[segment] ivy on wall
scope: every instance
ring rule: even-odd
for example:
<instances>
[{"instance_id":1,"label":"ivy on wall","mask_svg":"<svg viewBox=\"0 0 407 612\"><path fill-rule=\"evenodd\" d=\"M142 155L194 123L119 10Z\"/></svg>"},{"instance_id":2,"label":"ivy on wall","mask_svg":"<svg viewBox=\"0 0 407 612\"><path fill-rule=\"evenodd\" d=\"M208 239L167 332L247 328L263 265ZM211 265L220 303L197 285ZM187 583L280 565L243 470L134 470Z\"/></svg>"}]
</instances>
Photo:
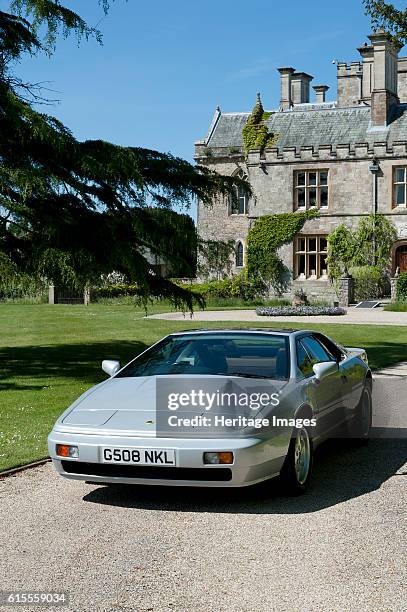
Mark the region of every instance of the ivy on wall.
<instances>
[{"instance_id":1,"label":"ivy on wall","mask_svg":"<svg viewBox=\"0 0 407 612\"><path fill-rule=\"evenodd\" d=\"M318 215L318 211L305 211L303 212L287 213L267 215L259 218L249 230L247 244L247 268L249 278L253 279L259 276L263 280L269 283L276 292L280 294L287 290L290 277L289 271L283 263L277 253L280 247L293 241L295 235L300 232L306 220L313 218Z\"/></svg>"},{"instance_id":2,"label":"ivy on wall","mask_svg":"<svg viewBox=\"0 0 407 612\"><path fill-rule=\"evenodd\" d=\"M261 100L260 95L258 92L256 103L249 118L242 131L243 144L246 154L252 150L260 150L261 154L263 153L265 149L274 145L278 139L278 135L273 133L269 133L268 127L264 122L271 116L272 112L265 112Z\"/></svg>"}]
</instances>

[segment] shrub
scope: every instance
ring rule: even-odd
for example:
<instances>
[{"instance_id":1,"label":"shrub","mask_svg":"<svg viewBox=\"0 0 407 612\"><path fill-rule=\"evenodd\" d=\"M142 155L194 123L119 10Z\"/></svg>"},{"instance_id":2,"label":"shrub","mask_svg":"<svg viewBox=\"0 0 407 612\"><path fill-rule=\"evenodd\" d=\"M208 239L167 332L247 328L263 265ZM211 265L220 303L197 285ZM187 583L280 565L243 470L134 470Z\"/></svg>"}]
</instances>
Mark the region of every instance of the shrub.
<instances>
[{"instance_id":1,"label":"shrub","mask_svg":"<svg viewBox=\"0 0 407 612\"><path fill-rule=\"evenodd\" d=\"M396 285L396 292L397 300L401 302L406 302L407 300L407 272L402 272L404 273L401 273L397 280Z\"/></svg>"},{"instance_id":2,"label":"shrub","mask_svg":"<svg viewBox=\"0 0 407 612\"><path fill-rule=\"evenodd\" d=\"M401 312L407 312L407 302L393 302L391 303L385 304L383 309L384 311Z\"/></svg>"},{"instance_id":3,"label":"shrub","mask_svg":"<svg viewBox=\"0 0 407 612\"><path fill-rule=\"evenodd\" d=\"M354 280L354 297L357 302L364 300L381 296L383 294L385 279L382 271L379 267L366 265L364 266L355 266L350 268L349 271Z\"/></svg>"},{"instance_id":4,"label":"shrub","mask_svg":"<svg viewBox=\"0 0 407 612\"><path fill-rule=\"evenodd\" d=\"M139 288L137 285L127 284L117 284L113 285L110 285L103 287L98 288L93 291L95 298L113 298L125 296L135 296L139 295Z\"/></svg>"},{"instance_id":5,"label":"shrub","mask_svg":"<svg viewBox=\"0 0 407 612\"><path fill-rule=\"evenodd\" d=\"M246 301L250 301L262 299L267 295L267 286L258 277L248 280L245 269L239 274L222 280L210 281L204 283L188 284L182 284L181 286L201 295L206 299L211 299L215 298L219 299L236 298Z\"/></svg>"},{"instance_id":6,"label":"shrub","mask_svg":"<svg viewBox=\"0 0 407 612\"><path fill-rule=\"evenodd\" d=\"M332 316L345 315L347 311L343 308L339 307L311 306L307 306L294 307L290 306L272 307L260 307L256 309L256 314L260 316L312 316L325 315Z\"/></svg>"}]
</instances>

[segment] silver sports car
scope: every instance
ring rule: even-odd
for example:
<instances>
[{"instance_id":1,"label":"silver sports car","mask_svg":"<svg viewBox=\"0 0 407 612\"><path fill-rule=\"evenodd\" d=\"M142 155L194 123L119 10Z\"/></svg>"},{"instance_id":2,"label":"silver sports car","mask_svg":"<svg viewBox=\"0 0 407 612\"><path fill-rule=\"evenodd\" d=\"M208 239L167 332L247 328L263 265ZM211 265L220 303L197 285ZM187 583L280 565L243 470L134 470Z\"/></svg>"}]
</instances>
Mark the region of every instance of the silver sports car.
<instances>
[{"instance_id":1,"label":"silver sports car","mask_svg":"<svg viewBox=\"0 0 407 612\"><path fill-rule=\"evenodd\" d=\"M110 378L84 392L59 418L48 438L49 452L57 472L64 477L100 483L149 484L177 486L237 487L255 484L279 475L287 491L296 494L306 491L311 476L314 450L325 439L347 434L363 442L368 440L372 416L372 377L364 349L342 347L321 333L303 330L263 329L192 330L171 334L149 348L123 367L117 361L105 360L101 365Z\"/></svg>"}]
</instances>

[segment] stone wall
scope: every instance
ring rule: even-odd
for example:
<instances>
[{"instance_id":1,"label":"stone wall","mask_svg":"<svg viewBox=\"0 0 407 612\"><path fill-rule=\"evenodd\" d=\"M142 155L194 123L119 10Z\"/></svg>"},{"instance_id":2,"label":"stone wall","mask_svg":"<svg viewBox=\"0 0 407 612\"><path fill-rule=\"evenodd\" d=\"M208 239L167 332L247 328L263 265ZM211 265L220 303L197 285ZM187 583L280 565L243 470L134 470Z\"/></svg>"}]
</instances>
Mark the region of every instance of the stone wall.
<instances>
[{"instance_id":1,"label":"stone wall","mask_svg":"<svg viewBox=\"0 0 407 612\"><path fill-rule=\"evenodd\" d=\"M249 204L248 215L229 215L228 201L220 198L209 208L199 204L198 213L198 232L203 239L241 240L245 246L250 225L260 216L274 213L293 212L294 174L295 170L328 169L329 200L327 209L320 210L318 218L306 221L302 234L330 234L341 222L351 227L356 225L362 216L369 215L373 210L373 185L374 177L369 170L373 157L377 158L380 168L377 179L378 197L377 212L386 215L396 226L399 239L407 238L407 208L394 209L392 204L393 184L393 168L398 165L407 165L407 144L404 140L390 146L386 143L362 144L352 147L348 145L322 146L315 150L311 146L300 149L269 149L261 158L259 152L251 152L246 161L243 156L230 156L220 151L212 159L198 160L217 172L231 175L241 168L248 174L254 195ZM320 279L314 280L294 281L293 287L300 283L309 297L333 302L337 299L330 281ZM292 243L280 249L280 257L292 273L294 256Z\"/></svg>"}]
</instances>

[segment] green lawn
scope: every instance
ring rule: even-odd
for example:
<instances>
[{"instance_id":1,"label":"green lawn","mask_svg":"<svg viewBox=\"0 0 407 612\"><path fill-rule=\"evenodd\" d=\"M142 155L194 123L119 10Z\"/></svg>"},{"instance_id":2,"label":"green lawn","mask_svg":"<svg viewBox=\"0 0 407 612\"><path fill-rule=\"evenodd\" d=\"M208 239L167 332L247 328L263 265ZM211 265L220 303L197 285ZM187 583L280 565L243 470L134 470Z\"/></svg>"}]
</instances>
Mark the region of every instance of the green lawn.
<instances>
[{"instance_id":1,"label":"green lawn","mask_svg":"<svg viewBox=\"0 0 407 612\"><path fill-rule=\"evenodd\" d=\"M152 343L171 331L200 327L221 327L220 323L193 323L186 314L185 321L144 320L142 310L131 306L109 306L97 304L89 306L65 306L1 304L0 309L0 370L1 401L0 406L0 471L47 456L46 437L55 419L81 392L105 378L99 364L103 358L117 358L124 362L134 356ZM407 359L407 327L383 327L330 324L325 325L295 324L295 327L318 328L343 344L366 347L372 368ZM230 322L227 327L246 327L244 323ZM256 327L266 327L271 325L260 321ZM281 323L274 327L284 327Z\"/></svg>"}]
</instances>

